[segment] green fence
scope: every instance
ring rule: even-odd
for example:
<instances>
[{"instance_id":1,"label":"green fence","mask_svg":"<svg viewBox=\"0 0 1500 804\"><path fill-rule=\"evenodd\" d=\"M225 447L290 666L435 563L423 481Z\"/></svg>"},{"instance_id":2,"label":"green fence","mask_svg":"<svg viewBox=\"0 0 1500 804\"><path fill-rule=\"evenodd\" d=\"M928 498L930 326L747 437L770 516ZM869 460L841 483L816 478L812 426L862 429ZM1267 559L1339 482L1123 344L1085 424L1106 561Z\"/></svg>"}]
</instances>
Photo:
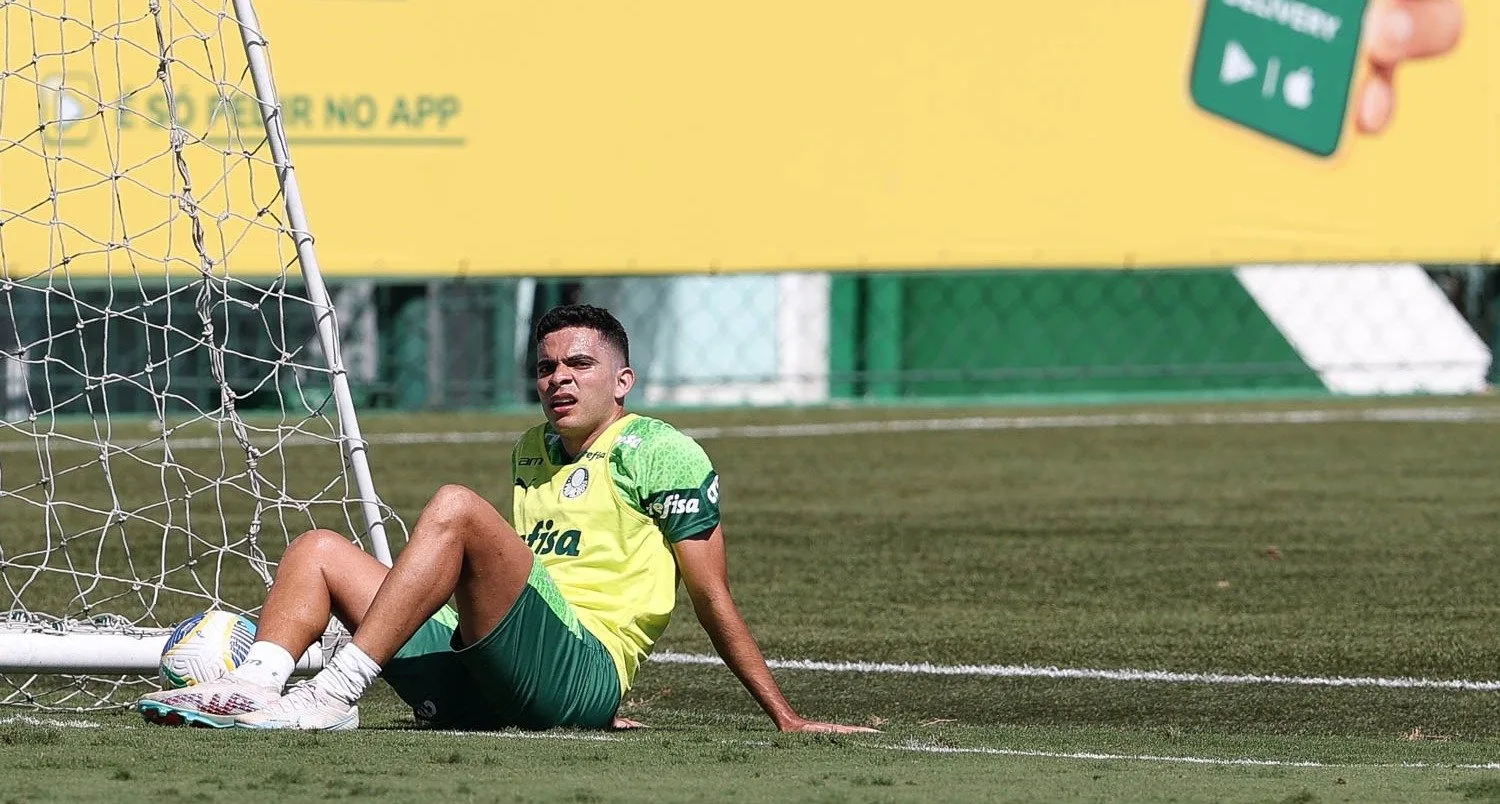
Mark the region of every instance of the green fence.
<instances>
[{"instance_id":1,"label":"green fence","mask_svg":"<svg viewBox=\"0 0 1500 804\"><path fill-rule=\"evenodd\" d=\"M836 396L883 398L1162 393L1187 391L1321 389L1318 379L1229 271L1189 271L1150 273L1046 271L949 275L883 275L834 279L839 313L834 322L845 381Z\"/></svg>"},{"instance_id":2,"label":"green fence","mask_svg":"<svg viewBox=\"0 0 1500 804\"><path fill-rule=\"evenodd\" d=\"M1226 269L1154 271L1004 271L726 276L334 282L332 286L345 359L361 409L487 409L523 407L533 399L528 368L534 359L529 333L536 314L559 302L590 302L614 309L631 331L642 402L657 405L838 403L856 401L1133 398L1179 395L1282 395L1338 391L1338 373L1419 377L1376 390L1462 392L1495 375L1489 351L1500 333L1500 274L1488 267L1407 267L1403 269L1271 269L1254 274ZM316 408L328 393L310 308L299 287L182 281L177 284L9 285L0 291L0 351L5 357L4 408L9 421L36 411L141 413L214 408L223 395L203 342L222 346L224 378L240 410Z\"/></svg>"}]
</instances>

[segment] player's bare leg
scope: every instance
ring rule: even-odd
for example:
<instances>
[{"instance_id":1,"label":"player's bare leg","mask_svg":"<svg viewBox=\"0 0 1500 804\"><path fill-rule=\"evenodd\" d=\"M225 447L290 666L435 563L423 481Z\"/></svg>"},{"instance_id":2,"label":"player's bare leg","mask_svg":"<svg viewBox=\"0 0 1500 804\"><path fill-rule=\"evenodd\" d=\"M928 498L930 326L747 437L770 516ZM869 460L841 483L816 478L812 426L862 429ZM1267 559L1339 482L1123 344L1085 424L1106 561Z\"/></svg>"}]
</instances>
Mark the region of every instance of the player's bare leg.
<instances>
[{"instance_id":1,"label":"player's bare leg","mask_svg":"<svg viewBox=\"0 0 1500 804\"><path fill-rule=\"evenodd\" d=\"M460 635L465 644L472 644L496 627L523 592L535 559L530 548L487 500L462 485L445 485L437 491L420 516L410 540L371 603L366 618L355 633L353 642L378 664L387 662L424 621L452 597L458 611Z\"/></svg>"},{"instance_id":2,"label":"player's bare leg","mask_svg":"<svg viewBox=\"0 0 1500 804\"><path fill-rule=\"evenodd\" d=\"M370 601L351 643L312 682L266 708L236 717L236 723L249 728L351 729L358 721L354 702L390 659L432 614L453 597L459 615L459 637L466 645L478 640L499 624L524 589L535 559L529 547L487 501L465 486L449 485L440 488L421 514L408 543ZM302 622L300 633L288 625L288 638L305 637L307 627L322 609L319 601L300 597L286 603L289 614L303 606L305 617L287 616L285 623Z\"/></svg>"},{"instance_id":3,"label":"player's bare leg","mask_svg":"<svg viewBox=\"0 0 1500 804\"><path fill-rule=\"evenodd\" d=\"M330 617L336 616L351 633L358 629L389 569L345 537L330 530L312 530L303 534L291 543L282 558L262 609L256 640L278 644L293 656L301 656L324 632Z\"/></svg>"},{"instance_id":4,"label":"player's bare leg","mask_svg":"<svg viewBox=\"0 0 1500 804\"><path fill-rule=\"evenodd\" d=\"M236 715L262 708L277 699L298 658L322 635L331 615L336 615L350 630L358 628L388 569L340 534L327 530L312 530L294 540L283 555L260 617L256 643L240 668L221 679L187 688L148 694L137 705L147 721L168 725L231 726Z\"/></svg>"}]
</instances>

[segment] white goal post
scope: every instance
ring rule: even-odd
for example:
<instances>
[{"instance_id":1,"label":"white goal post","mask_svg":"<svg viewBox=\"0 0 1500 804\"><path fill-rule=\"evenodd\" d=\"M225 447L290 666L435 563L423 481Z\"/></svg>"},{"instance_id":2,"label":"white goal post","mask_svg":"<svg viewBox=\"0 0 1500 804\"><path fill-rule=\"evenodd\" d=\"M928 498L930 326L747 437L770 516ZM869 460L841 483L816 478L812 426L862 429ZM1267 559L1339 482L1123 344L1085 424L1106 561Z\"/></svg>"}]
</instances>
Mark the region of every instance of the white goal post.
<instances>
[{"instance_id":1,"label":"white goal post","mask_svg":"<svg viewBox=\"0 0 1500 804\"><path fill-rule=\"evenodd\" d=\"M321 274L282 122L265 40L251 0L128 0L105 4L63 0L0 0L0 383L0 704L78 710L127 705L151 675L171 625L200 610L218 608L255 615L282 548L303 530L326 526L347 534L390 565L386 525L403 526L376 494L340 350L338 322ZM334 628L299 664L315 670L338 637Z\"/></svg>"}]
</instances>

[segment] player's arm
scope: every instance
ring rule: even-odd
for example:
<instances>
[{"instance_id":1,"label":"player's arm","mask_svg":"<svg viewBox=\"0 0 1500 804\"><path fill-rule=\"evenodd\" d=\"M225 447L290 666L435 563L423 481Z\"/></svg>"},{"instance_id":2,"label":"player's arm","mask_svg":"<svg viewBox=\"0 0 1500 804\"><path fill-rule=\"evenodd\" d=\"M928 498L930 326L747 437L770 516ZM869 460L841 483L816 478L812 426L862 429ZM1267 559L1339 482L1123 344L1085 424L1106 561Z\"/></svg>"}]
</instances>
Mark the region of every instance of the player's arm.
<instances>
[{"instance_id":1,"label":"player's arm","mask_svg":"<svg viewBox=\"0 0 1500 804\"><path fill-rule=\"evenodd\" d=\"M759 648L730 593L722 527L716 525L707 535L684 539L673 543L678 566L698 620L709 636L717 652L779 729L784 732L829 732L844 733L877 731L870 728L811 721L798 714L784 696L769 669Z\"/></svg>"}]
</instances>

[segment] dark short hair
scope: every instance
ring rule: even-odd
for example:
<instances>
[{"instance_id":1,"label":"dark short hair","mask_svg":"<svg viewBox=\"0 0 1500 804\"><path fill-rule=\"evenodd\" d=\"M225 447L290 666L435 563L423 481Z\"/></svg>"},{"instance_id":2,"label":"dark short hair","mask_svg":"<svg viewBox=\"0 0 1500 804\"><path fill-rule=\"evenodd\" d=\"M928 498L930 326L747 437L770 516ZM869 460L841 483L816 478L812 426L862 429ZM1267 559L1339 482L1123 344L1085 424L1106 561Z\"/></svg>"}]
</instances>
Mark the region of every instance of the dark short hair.
<instances>
[{"instance_id":1,"label":"dark short hair","mask_svg":"<svg viewBox=\"0 0 1500 804\"><path fill-rule=\"evenodd\" d=\"M623 326L607 309L584 304L573 304L554 307L541 316L536 325L535 337L538 344L547 335L565 328L580 327L594 330L609 344L619 351L627 367L630 363L628 336Z\"/></svg>"}]
</instances>

